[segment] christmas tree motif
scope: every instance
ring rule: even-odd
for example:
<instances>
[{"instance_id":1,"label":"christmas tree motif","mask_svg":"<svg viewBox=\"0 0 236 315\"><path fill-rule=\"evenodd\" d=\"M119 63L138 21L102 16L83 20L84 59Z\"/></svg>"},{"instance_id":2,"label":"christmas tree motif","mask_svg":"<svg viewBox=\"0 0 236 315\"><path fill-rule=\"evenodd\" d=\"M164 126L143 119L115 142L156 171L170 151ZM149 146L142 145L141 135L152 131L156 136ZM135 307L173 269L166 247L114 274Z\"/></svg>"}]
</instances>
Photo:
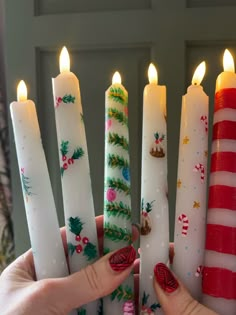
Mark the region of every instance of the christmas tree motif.
<instances>
[{"instance_id":1,"label":"christmas tree motif","mask_svg":"<svg viewBox=\"0 0 236 315\"><path fill-rule=\"evenodd\" d=\"M164 142L165 136L162 134L161 136L157 131L154 135L155 140L154 143L154 144L150 152L150 154L154 157L160 158L165 157L165 153L161 145L162 145L163 140Z\"/></svg>"},{"instance_id":2,"label":"christmas tree motif","mask_svg":"<svg viewBox=\"0 0 236 315\"><path fill-rule=\"evenodd\" d=\"M124 136L120 136L116 133L110 133L109 131L108 138L108 143L114 145L119 146L125 150L126 151L130 150L129 149L129 145L128 141Z\"/></svg>"},{"instance_id":3,"label":"christmas tree motif","mask_svg":"<svg viewBox=\"0 0 236 315\"><path fill-rule=\"evenodd\" d=\"M61 103L69 104L70 103L75 103L75 97L69 94L67 94L62 97L56 97L56 106L54 107L58 107Z\"/></svg>"},{"instance_id":4,"label":"christmas tree motif","mask_svg":"<svg viewBox=\"0 0 236 315\"><path fill-rule=\"evenodd\" d=\"M114 86L110 87L109 92L109 98L116 102L117 102L123 105L127 105L128 101L128 96L124 89L123 89L119 87L112 87Z\"/></svg>"},{"instance_id":5,"label":"christmas tree motif","mask_svg":"<svg viewBox=\"0 0 236 315\"><path fill-rule=\"evenodd\" d=\"M28 197L34 194L32 192L31 189L32 187L30 185L30 181L29 177L25 176L25 172L24 168L21 168L21 180L24 194L27 202L28 202Z\"/></svg>"},{"instance_id":6,"label":"christmas tree motif","mask_svg":"<svg viewBox=\"0 0 236 315\"><path fill-rule=\"evenodd\" d=\"M70 217L69 220L69 231L75 235L75 240L77 244L75 245L71 243L68 243L68 251L70 256L72 256L75 252L79 254L83 252L83 254L87 259L89 261L95 259L97 256L97 250L95 245L90 242L88 237L84 236L81 236L81 231L82 233L84 223L83 223L79 217Z\"/></svg>"},{"instance_id":7,"label":"christmas tree motif","mask_svg":"<svg viewBox=\"0 0 236 315\"><path fill-rule=\"evenodd\" d=\"M67 154L69 150L69 141L64 141L62 140L60 148L61 155L61 159L63 164L60 169L61 171L61 177L68 168L69 166L74 164L74 160L78 160L84 156L84 151L81 147L75 148L71 157L68 157Z\"/></svg>"},{"instance_id":8,"label":"christmas tree motif","mask_svg":"<svg viewBox=\"0 0 236 315\"><path fill-rule=\"evenodd\" d=\"M156 309L161 308L161 305L158 303L153 303L152 305L148 306L147 303L148 305L149 294L146 294L145 291L144 291L142 299L142 302L141 315L155 315L155 313Z\"/></svg>"},{"instance_id":9,"label":"christmas tree motif","mask_svg":"<svg viewBox=\"0 0 236 315\"><path fill-rule=\"evenodd\" d=\"M142 208L141 211L141 235L148 235L151 231L151 219L149 215L149 213L152 211L153 203L156 201L154 200L150 202L146 202L148 203L144 204L144 200L142 197L141 208Z\"/></svg>"},{"instance_id":10,"label":"christmas tree motif","mask_svg":"<svg viewBox=\"0 0 236 315\"><path fill-rule=\"evenodd\" d=\"M131 219L131 208L123 203L121 200L118 204L118 202L106 202L105 206L105 210L107 214L108 217L114 216L112 217L119 217L126 218L127 220Z\"/></svg>"},{"instance_id":11,"label":"christmas tree motif","mask_svg":"<svg viewBox=\"0 0 236 315\"><path fill-rule=\"evenodd\" d=\"M112 154L108 154L107 161L109 167L114 168L118 168L122 170L122 174L123 178L127 181L130 181L130 176L129 165L128 161L118 155Z\"/></svg>"},{"instance_id":12,"label":"christmas tree motif","mask_svg":"<svg viewBox=\"0 0 236 315\"><path fill-rule=\"evenodd\" d=\"M134 300L133 299L134 297L132 289L127 285L125 287L122 285L120 285L116 290L112 292L111 296L111 300L114 301L116 298L119 301L123 300L124 301Z\"/></svg>"},{"instance_id":13,"label":"christmas tree motif","mask_svg":"<svg viewBox=\"0 0 236 315\"><path fill-rule=\"evenodd\" d=\"M111 107L107 109L107 118L111 119L112 118L113 118L123 125L129 126L128 125L128 119L127 115L126 115L122 112L117 110L116 108L111 108Z\"/></svg>"},{"instance_id":14,"label":"christmas tree motif","mask_svg":"<svg viewBox=\"0 0 236 315\"><path fill-rule=\"evenodd\" d=\"M126 196L130 195L131 191L130 189L130 185L128 185L121 179L110 178L108 177L106 181L106 186L120 192L123 192Z\"/></svg>"},{"instance_id":15,"label":"christmas tree motif","mask_svg":"<svg viewBox=\"0 0 236 315\"><path fill-rule=\"evenodd\" d=\"M109 239L115 242L124 241L128 243L129 244L131 244L132 240L132 233L130 232L125 228L124 229L120 228L114 224L110 224L109 222L105 222L104 227L104 236Z\"/></svg>"}]
</instances>

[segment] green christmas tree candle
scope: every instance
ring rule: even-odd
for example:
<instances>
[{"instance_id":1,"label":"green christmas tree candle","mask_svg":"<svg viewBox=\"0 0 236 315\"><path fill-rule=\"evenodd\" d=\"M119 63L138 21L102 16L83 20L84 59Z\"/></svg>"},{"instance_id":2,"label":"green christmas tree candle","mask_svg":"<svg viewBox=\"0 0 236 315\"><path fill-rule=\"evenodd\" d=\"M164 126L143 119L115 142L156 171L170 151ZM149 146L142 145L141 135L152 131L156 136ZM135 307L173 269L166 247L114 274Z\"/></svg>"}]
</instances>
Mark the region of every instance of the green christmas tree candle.
<instances>
[{"instance_id":1,"label":"green christmas tree candle","mask_svg":"<svg viewBox=\"0 0 236 315\"><path fill-rule=\"evenodd\" d=\"M69 260L70 272L73 273L94 262L98 257L97 234L93 199L86 139L82 108L79 84L77 77L70 71L70 61L68 52L64 46L61 53L60 60L60 73L53 81L53 88L56 125L60 163L60 168L65 219L67 235ZM79 314L98 314L99 308L99 301L95 301L90 303L79 310Z\"/></svg>"},{"instance_id":2,"label":"green christmas tree candle","mask_svg":"<svg viewBox=\"0 0 236 315\"><path fill-rule=\"evenodd\" d=\"M116 72L113 77L112 84L105 93L105 161L104 184L104 253L116 250L131 244L132 239L131 228L131 201L130 178L129 140L128 119L128 94L125 88L121 83L120 73ZM104 299L103 303L104 315L112 314L117 315L122 314L129 304L129 310L133 309L134 315L133 292L133 278L131 275L120 287L109 296Z\"/></svg>"}]
</instances>

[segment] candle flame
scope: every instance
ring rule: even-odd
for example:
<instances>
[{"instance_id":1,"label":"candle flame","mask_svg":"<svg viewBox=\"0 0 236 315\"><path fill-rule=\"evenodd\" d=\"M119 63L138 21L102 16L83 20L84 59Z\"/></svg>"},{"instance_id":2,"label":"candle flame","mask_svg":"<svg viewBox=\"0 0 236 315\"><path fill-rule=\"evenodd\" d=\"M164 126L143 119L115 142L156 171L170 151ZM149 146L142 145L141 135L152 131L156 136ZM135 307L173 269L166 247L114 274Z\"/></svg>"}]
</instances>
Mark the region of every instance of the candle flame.
<instances>
[{"instance_id":1,"label":"candle flame","mask_svg":"<svg viewBox=\"0 0 236 315\"><path fill-rule=\"evenodd\" d=\"M204 61L200 63L196 69L193 76L192 81L192 85L200 85L202 81L205 74L206 69L206 65L205 61Z\"/></svg>"},{"instance_id":2,"label":"candle flame","mask_svg":"<svg viewBox=\"0 0 236 315\"><path fill-rule=\"evenodd\" d=\"M157 84L158 80L158 76L156 68L153 64L154 63L150 63L148 70L148 73L149 83L152 83Z\"/></svg>"},{"instance_id":3,"label":"candle flame","mask_svg":"<svg viewBox=\"0 0 236 315\"><path fill-rule=\"evenodd\" d=\"M228 49L226 49L224 53L223 59L223 63L224 71L235 72L235 70L234 61L232 56Z\"/></svg>"},{"instance_id":4,"label":"candle flame","mask_svg":"<svg viewBox=\"0 0 236 315\"><path fill-rule=\"evenodd\" d=\"M116 71L113 76L112 79L112 84L117 84L115 83L121 84L121 77L119 72L117 71Z\"/></svg>"},{"instance_id":5,"label":"candle flame","mask_svg":"<svg viewBox=\"0 0 236 315\"><path fill-rule=\"evenodd\" d=\"M18 85L17 88L17 101L19 102L23 102L27 100L27 88L25 82L22 80L21 80Z\"/></svg>"},{"instance_id":6,"label":"candle flame","mask_svg":"<svg viewBox=\"0 0 236 315\"><path fill-rule=\"evenodd\" d=\"M60 73L65 72L71 71L70 70L70 59L68 51L66 47L64 46L61 51L60 56L60 62L59 60L60 68Z\"/></svg>"}]
</instances>

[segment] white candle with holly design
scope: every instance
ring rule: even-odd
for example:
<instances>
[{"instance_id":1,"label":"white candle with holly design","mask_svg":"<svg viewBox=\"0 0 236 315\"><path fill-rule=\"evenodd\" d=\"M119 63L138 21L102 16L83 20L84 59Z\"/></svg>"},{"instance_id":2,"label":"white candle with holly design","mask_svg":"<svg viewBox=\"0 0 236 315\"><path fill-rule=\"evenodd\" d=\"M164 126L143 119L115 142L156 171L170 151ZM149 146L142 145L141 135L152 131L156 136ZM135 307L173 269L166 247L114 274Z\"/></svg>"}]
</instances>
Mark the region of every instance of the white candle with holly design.
<instances>
[{"instance_id":1,"label":"white candle with holly design","mask_svg":"<svg viewBox=\"0 0 236 315\"><path fill-rule=\"evenodd\" d=\"M154 266L159 262L167 263L169 254L169 215L167 195L167 146L166 113L166 87L157 84L157 72L154 65L150 64L148 72L149 80L149 84L145 86L143 98L143 127L142 150L141 197L142 195L141 210L141 226L140 249L140 306L141 314L162 314L161 307L157 300L153 287L153 274Z\"/></svg>"},{"instance_id":2,"label":"white candle with holly design","mask_svg":"<svg viewBox=\"0 0 236 315\"><path fill-rule=\"evenodd\" d=\"M116 250L131 244L132 240L131 213L130 169L129 148L128 113L128 94L125 88L121 83L120 73L116 72L113 77L112 84L105 93L105 155L104 194L104 253ZM103 299L103 306L105 315L111 314L115 315L126 314L129 309L129 314L134 314L133 277L131 276L123 283L109 296Z\"/></svg>"},{"instance_id":3,"label":"white candle with holly design","mask_svg":"<svg viewBox=\"0 0 236 315\"><path fill-rule=\"evenodd\" d=\"M188 87L187 94L183 96L180 130L177 184L176 203L175 230L174 238L175 250L173 265L174 272L177 274L196 299L200 299L201 295L201 270L203 262L205 247L206 211L207 175L208 126L208 98L200 84L205 74L205 62L202 62L197 68L193 76L192 85Z\"/></svg>"},{"instance_id":4,"label":"white candle with holly design","mask_svg":"<svg viewBox=\"0 0 236 315\"><path fill-rule=\"evenodd\" d=\"M37 115L35 105L32 101L27 99L27 89L23 80L18 86L18 101L11 103L10 108L12 122L15 142L22 187L28 227L33 254L36 274L37 279L64 277L68 275L68 269L65 254L61 237L50 180L41 138Z\"/></svg>"},{"instance_id":5,"label":"white candle with holly design","mask_svg":"<svg viewBox=\"0 0 236 315\"><path fill-rule=\"evenodd\" d=\"M55 110L56 125L60 163L64 211L67 235L70 273L73 273L94 262L98 257L98 253L97 234L93 199L86 139L81 100L79 82L77 78L70 70L70 61L68 52L64 46L60 56L60 73L56 78L52 80ZM99 303L96 301L85 306L79 310L79 314L96 314L98 311Z\"/></svg>"}]
</instances>

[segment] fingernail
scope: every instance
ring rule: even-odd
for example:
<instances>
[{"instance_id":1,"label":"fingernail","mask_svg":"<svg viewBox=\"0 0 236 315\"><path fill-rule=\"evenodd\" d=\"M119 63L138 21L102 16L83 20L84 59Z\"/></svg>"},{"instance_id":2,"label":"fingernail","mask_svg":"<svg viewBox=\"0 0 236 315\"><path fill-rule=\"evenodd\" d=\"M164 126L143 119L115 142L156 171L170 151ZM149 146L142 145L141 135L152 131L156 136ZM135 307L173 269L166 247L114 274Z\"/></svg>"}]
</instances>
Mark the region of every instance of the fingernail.
<instances>
[{"instance_id":1,"label":"fingernail","mask_svg":"<svg viewBox=\"0 0 236 315\"><path fill-rule=\"evenodd\" d=\"M160 286L165 292L170 293L174 292L179 286L178 282L166 265L162 263L159 263L155 266L154 271L154 272L156 280Z\"/></svg>"},{"instance_id":2,"label":"fingernail","mask_svg":"<svg viewBox=\"0 0 236 315\"><path fill-rule=\"evenodd\" d=\"M113 253L109 259L109 262L111 267L114 271L121 272L127 268L132 265L136 257L136 252L133 246L129 246L122 248L114 253Z\"/></svg>"}]
</instances>

